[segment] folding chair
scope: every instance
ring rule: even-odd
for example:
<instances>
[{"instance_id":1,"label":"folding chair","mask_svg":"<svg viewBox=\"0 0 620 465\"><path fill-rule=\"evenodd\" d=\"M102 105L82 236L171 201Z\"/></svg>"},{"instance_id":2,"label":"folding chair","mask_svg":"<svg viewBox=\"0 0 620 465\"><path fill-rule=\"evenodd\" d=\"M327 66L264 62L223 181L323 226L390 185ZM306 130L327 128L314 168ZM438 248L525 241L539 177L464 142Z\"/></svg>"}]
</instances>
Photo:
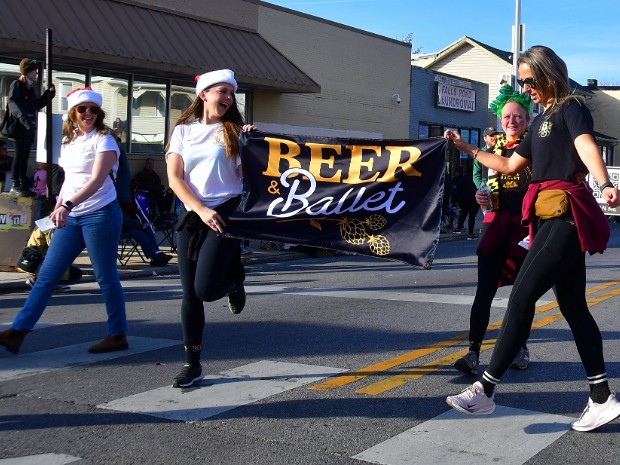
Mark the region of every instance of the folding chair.
<instances>
[{"instance_id":1,"label":"folding chair","mask_svg":"<svg viewBox=\"0 0 620 465\"><path fill-rule=\"evenodd\" d=\"M122 266L126 266L130 259L136 254L139 256L142 262L146 263L147 259L145 258L140 250L138 242L134 239L126 232L122 231L119 241L117 258L119 262Z\"/></svg>"},{"instance_id":2,"label":"folding chair","mask_svg":"<svg viewBox=\"0 0 620 465\"><path fill-rule=\"evenodd\" d=\"M144 191L136 191L135 196L136 204L143 216L147 219L149 226L155 234L157 232L161 232L163 237L158 241L158 246L165 246L170 247L171 252L176 252L176 247L174 239L174 231L173 227L176 221L173 215L157 215L156 213L152 213L149 205L153 205L149 201L148 193Z\"/></svg>"}]
</instances>

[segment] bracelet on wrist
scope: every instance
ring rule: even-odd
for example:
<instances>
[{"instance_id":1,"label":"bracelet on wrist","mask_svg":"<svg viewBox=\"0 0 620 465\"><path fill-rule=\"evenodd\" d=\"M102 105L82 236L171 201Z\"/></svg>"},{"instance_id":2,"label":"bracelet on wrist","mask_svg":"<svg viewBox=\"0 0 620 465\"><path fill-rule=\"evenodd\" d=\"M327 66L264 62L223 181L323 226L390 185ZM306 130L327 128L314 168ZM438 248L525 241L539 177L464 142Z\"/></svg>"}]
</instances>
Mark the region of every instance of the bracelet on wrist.
<instances>
[{"instance_id":1,"label":"bracelet on wrist","mask_svg":"<svg viewBox=\"0 0 620 465\"><path fill-rule=\"evenodd\" d=\"M602 192L605 188L610 187L615 187L613 183L610 181L608 181L600 185L600 191Z\"/></svg>"},{"instance_id":2,"label":"bracelet on wrist","mask_svg":"<svg viewBox=\"0 0 620 465\"><path fill-rule=\"evenodd\" d=\"M61 208L62 207L69 211L70 212L73 210L68 206L64 204L61 204Z\"/></svg>"}]
</instances>

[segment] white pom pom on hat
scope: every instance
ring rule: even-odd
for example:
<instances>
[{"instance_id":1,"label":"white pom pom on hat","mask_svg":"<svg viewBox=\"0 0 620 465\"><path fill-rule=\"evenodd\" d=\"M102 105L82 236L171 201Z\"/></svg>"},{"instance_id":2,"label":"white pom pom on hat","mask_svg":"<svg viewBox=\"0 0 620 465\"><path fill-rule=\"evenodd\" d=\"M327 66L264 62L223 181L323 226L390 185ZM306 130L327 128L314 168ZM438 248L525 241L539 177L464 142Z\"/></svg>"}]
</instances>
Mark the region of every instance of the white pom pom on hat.
<instances>
[{"instance_id":1,"label":"white pom pom on hat","mask_svg":"<svg viewBox=\"0 0 620 465\"><path fill-rule=\"evenodd\" d=\"M197 83L196 88L196 95L198 96L201 91L215 84L222 83L227 83L233 86L234 91L236 92L238 88L237 82L234 77L234 71L227 69L220 69L222 70L211 71L195 77Z\"/></svg>"},{"instance_id":2,"label":"white pom pom on hat","mask_svg":"<svg viewBox=\"0 0 620 465\"><path fill-rule=\"evenodd\" d=\"M84 88L77 88L73 90L67 94L67 101L69 109L86 102L91 102L95 104L100 107L102 106L102 96L100 93L93 91L89 86Z\"/></svg>"}]
</instances>

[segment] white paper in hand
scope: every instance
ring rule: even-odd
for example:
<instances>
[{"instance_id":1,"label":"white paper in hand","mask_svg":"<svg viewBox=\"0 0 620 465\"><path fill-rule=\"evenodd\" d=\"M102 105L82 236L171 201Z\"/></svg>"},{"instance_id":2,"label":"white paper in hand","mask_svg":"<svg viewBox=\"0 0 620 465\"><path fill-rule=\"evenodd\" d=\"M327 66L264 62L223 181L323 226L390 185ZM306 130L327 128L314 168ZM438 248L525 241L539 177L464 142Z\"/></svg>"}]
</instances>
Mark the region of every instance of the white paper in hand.
<instances>
[{"instance_id":1,"label":"white paper in hand","mask_svg":"<svg viewBox=\"0 0 620 465\"><path fill-rule=\"evenodd\" d=\"M52 230L56 228L56 226L49 216L48 216L35 221L35 223L39 229L43 232L47 232Z\"/></svg>"}]
</instances>

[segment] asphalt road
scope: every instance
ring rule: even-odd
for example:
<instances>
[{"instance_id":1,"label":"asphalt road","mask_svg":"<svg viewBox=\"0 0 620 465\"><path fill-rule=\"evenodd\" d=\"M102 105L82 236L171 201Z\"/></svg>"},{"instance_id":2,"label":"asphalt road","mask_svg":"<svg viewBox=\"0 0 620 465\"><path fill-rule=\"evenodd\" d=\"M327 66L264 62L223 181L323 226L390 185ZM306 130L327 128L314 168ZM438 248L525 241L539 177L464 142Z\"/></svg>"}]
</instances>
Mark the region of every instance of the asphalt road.
<instances>
[{"instance_id":1,"label":"asphalt road","mask_svg":"<svg viewBox=\"0 0 620 465\"><path fill-rule=\"evenodd\" d=\"M617 463L620 446L620 419L591 434L570 431L569 422L580 414L587 400L588 386L570 333L550 293L541 299L529 344L533 362L527 370L508 372L496 393L497 411L492 417L466 418L450 410L443 399L474 382L475 376L463 376L450 367L454 359L465 352L469 311L476 283L475 241L441 243L432 270L424 271L393 262L353 256L301 260L248 268L248 305L241 315L231 315L224 300L205 305L207 323L203 345L206 378L197 389L176 390L169 387L183 362L179 310L181 290L177 276L124 280L130 326L130 351L106 355L89 355L85 348L105 335L105 311L95 283L75 284L70 294L54 296L37 329L27 339L19 356L0 351L0 464L204 464L388 464L478 463L527 464ZM588 258L588 290L591 307L604 336L608 375L612 389L620 389L620 335L617 313L620 289L620 241L615 231L609 251ZM9 324L25 299L25 293L0 295L0 324ZM501 322L510 288L499 290L491 315L492 326ZM490 358L492 345L480 355L483 369ZM491 344L498 332L487 333Z\"/></svg>"}]
</instances>

